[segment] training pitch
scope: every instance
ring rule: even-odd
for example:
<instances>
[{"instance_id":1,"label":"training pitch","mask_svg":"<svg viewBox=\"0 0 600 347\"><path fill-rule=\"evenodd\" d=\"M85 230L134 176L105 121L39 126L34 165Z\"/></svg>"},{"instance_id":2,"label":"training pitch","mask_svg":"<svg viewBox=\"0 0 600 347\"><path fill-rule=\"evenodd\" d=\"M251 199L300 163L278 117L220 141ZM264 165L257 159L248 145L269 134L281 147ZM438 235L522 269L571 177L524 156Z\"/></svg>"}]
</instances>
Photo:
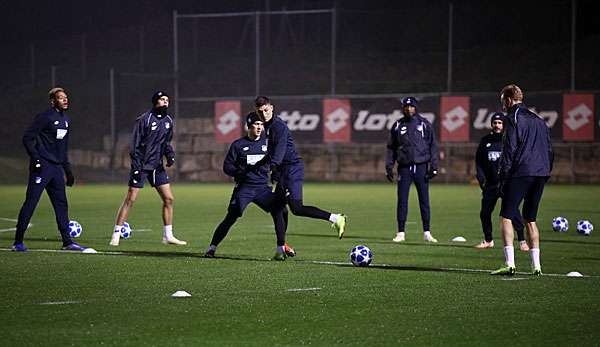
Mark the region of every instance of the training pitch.
<instances>
[{"instance_id":1,"label":"training pitch","mask_svg":"<svg viewBox=\"0 0 600 347\"><path fill-rule=\"evenodd\" d=\"M349 215L346 237L340 241L328 222L290 215L287 239L299 255L284 262L271 261L276 246L271 218L252 204L217 250L217 259L202 258L215 228L224 216L232 188L229 184L174 184L175 204L174 234L189 243L185 246L162 245L161 203L157 193L148 187L142 190L128 220L134 231L118 248L108 246L116 212L126 191L125 185L78 185L69 189L70 217L83 225L83 234L76 242L99 251L98 255L58 251L61 245L49 199L44 195L24 239L29 253L11 253L15 221L25 194L25 186L0 186L0 306L0 334L3 346L32 345L139 345L172 346L213 345L225 346L344 345L386 346L405 345L598 345L600 333L600 186L547 186L540 209L542 278L530 276L529 254L516 250L517 275L511 278L490 276L488 272L503 264L502 244L496 221L494 226L495 248L480 251L472 247L482 239L479 217L480 191L476 186L435 184L431 186L432 232L439 244L424 243L415 190L411 191L406 243L394 244L396 195L392 184L306 184L304 203ZM355 268L349 264L348 253L356 244L366 244L375 256L370 268ZM597 229L588 237L577 235L575 225L578 219L590 219ZM566 234L550 230L553 216L566 216L571 226ZM171 298L178 289L190 293L191 297ZM582 279L565 276L572 270L583 274ZM451 242L455 236L464 236L468 242Z\"/></svg>"}]
</instances>

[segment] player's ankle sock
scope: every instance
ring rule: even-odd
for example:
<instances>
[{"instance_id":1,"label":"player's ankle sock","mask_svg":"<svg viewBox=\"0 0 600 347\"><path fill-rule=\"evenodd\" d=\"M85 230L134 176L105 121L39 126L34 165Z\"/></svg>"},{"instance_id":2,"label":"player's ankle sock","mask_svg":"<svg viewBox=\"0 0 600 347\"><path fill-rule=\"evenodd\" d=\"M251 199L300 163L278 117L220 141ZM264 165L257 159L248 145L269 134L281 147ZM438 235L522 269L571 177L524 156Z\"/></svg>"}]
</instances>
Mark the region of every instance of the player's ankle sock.
<instances>
[{"instance_id":1,"label":"player's ankle sock","mask_svg":"<svg viewBox=\"0 0 600 347\"><path fill-rule=\"evenodd\" d=\"M329 219L330 222L335 223L337 222L339 215L337 214L330 214Z\"/></svg>"},{"instance_id":2,"label":"player's ankle sock","mask_svg":"<svg viewBox=\"0 0 600 347\"><path fill-rule=\"evenodd\" d=\"M208 250L209 251L215 252L217 248L217 246L215 245L211 245L213 244L209 245Z\"/></svg>"},{"instance_id":3,"label":"player's ankle sock","mask_svg":"<svg viewBox=\"0 0 600 347\"><path fill-rule=\"evenodd\" d=\"M120 231L122 227L122 225L115 225L114 228L114 233L120 233Z\"/></svg>"},{"instance_id":4,"label":"player's ankle sock","mask_svg":"<svg viewBox=\"0 0 600 347\"><path fill-rule=\"evenodd\" d=\"M530 254L532 262L532 265L534 269L537 269L541 267L540 262L540 249L538 248L533 248L531 249L530 250Z\"/></svg>"},{"instance_id":5,"label":"player's ankle sock","mask_svg":"<svg viewBox=\"0 0 600 347\"><path fill-rule=\"evenodd\" d=\"M512 246L505 246L504 248L504 252L506 263L506 265L511 267L515 267L514 254L514 247Z\"/></svg>"},{"instance_id":6,"label":"player's ankle sock","mask_svg":"<svg viewBox=\"0 0 600 347\"><path fill-rule=\"evenodd\" d=\"M164 225L163 230L164 228L164 234L163 234L166 239L168 239L173 238L172 225Z\"/></svg>"},{"instance_id":7,"label":"player's ankle sock","mask_svg":"<svg viewBox=\"0 0 600 347\"><path fill-rule=\"evenodd\" d=\"M281 254L284 253L285 253L285 246L277 246L277 248L276 252Z\"/></svg>"},{"instance_id":8,"label":"player's ankle sock","mask_svg":"<svg viewBox=\"0 0 600 347\"><path fill-rule=\"evenodd\" d=\"M425 239L427 239L431 238L431 234L430 231L424 231L424 235L423 233Z\"/></svg>"}]
</instances>

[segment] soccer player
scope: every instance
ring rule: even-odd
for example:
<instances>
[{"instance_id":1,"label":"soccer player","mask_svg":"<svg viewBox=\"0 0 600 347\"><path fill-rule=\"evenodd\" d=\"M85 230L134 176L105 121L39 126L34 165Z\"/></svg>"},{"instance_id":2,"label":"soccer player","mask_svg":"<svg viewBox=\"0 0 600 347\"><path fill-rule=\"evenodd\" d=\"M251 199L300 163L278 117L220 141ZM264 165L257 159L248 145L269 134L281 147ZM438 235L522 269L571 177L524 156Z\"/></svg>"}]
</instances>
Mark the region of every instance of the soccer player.
<instances>
[{"instance_id":1,"label":"soccer player","mask_svg":"<svg viewBox=\"0 0 600 347\"><path fill-rule=\"evenodd\" d=\"M255 100L255 106L256 112L263 120L267 135L268 143L268 154L263 161L270 162L271 180L277 183L275 192L278 197L287 202L291 211L294 215L330 221L341 240L345 231L346 219L345 214L334 214L312 206L307 206L303 204L304 163L296 151L294 141L285 122L273 114L274 107L267 96L258 96Z\"/></svg>"},{"instance_id":2,"label":"soccer player","mask_svg":"<svg viewBox=\"0 0 600 347\"><path fill-rule=\"evenodd\" d=\"M504 118L504 114L497 112L492 115L490 119L492 131L481 139L476 154L476 177L482 192L480 218L485 239L474 247L482 249L495 247L492 235L492 213L500 196L498 174L498 165L502 147L502 138ZM521 252L530 250L524 236L524 226L520 218L513 220L513 224L517 232Z\"/></svg>"},{"instance_id":3,"label":"soccer player","mask_svg":"<svg viewBox=\"0 0 600 347\"><path fill-rule=\"evenodd\" d=\"M23 242L25 233L42 193L46 190L55 212L57 226L61 236L64 250L83 251L87 249L72 241L68 233L68 203L66 195L65 186L72 187L75 181L68 158L69 118L66 113L69 106L68 97L64 89L56 87L50 90L48 94L51 107L47 110L37 115L31 125L25 132L23 138L23 143L30 158L29 175L26 197L19 213L14 242L12 249L19 252L28 251ZM90 248L88 252L95 251Z\"/></svg>"},{"instance_id":4,"label":"soccer player","mask_svg":"<svg viewBox=\"0 0 600 347\"><path fill-rule=\"evenodd\" d=\"M264 128L262 119L254 112L247 115L246 122L248 129L247 135L238 139L231 144L223 164L223 171L234 179L236 183L231 198L226 217L218 226L214 233L209 247L204 256L210 258L215 257L215 252L220 242L225 238L231 227L242 214L246 207L253 202L266 212L270 212L274 221L277 240L276 253L272 260L285 260L287 256L295 257L295 252L285 241L285 235L287 224L287 210L284 203L276 201L276 197L268 183L269 164L260 162L267 153L267 140L263 132Z\"/></svg>"},{"instance_id":5,"label":"soccer player","mask_svg":"<svg viewBox=\"0 0 600 347\"><path fill-rule=\"evenodd\" d=\"M414 182L417 190L424 233L423 237L426 242L437 243L437 239L432 236L430 229L429 180L435 177L438 172L438 148L432 124L417 112L418 100L413 97L407 97L402 100L403 117L394 123L390 131L390 137L387 145L386 166L386 177L390 182L394 182L394 165L398 162L397 195L398 199L397 206L397 215L398 231L392 241L397 242L405 242L405 226L408 210L408 200L411 183Z\"/></svg>"},{"instance_id":6,"label":"soccer player","mask_svg":"<svg viewBox=\"0 0 600 347\"><path fill-rule=\"evenodd\" d=\"M526 224L531 248L530 252L533 275L538 276L542 275L540 260L540 245L539 232L536 222L537 213L545 184L550 177L553 161L553 151L550 138L550 131L544 120L526 107L523 103L523 92L517 85L509 84L502 89L500 97L503 108L507 113L499 172L501 194L503 194L500 214L501 218L501 228L504 244L505 266L493 271L491 275L514 275L516 272L513 243L514 233L513 220L518 219L521 214ZM518 211L522 201L522 213Z\"/></svg>"},{"instance_id":7,"label":"soccer player","mask_svg":"<svg viewBox=\"0 0 600 347\"><path fill-rule=\"evenodd\" d=\"M163 157L166 157L166 166L171 167L175 161L175 153L170 143L173 135L173 120L168 112L169 98L165 92L157 91L151 98L153 108L138 117L134 128L130 154L131 166L128 191L118 211L113 233L109 245L118 247L120 239L120 231L127 219L129 211L136 199L140 189L144 187L144 183L146 179L157 191L163 202L162 215L164 225L163 230L163 243L168 244L183 245L188 244L174 237L172 228L173 212L173 202L174 198L169 183L169 178L163 165Z\"/></svg>"}]
</instances>

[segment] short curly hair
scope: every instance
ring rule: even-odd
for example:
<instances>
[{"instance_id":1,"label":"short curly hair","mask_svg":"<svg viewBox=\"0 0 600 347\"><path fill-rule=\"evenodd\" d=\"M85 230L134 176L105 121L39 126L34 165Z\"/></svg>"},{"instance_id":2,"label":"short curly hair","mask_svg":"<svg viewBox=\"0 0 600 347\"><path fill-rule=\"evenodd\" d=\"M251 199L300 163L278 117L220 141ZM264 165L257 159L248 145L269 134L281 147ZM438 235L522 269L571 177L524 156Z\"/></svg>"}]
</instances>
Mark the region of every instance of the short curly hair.
<instances>
[{"instance_id":1,"label":"short curly hair","mask_svg":"<svg viewBox=\"0 0 600 347\"><path fill-rule=\"evenodd\" d=\"M49 99L54 99L57 93L60 92L65 92L65 90L63 88L59 87L55 87L51 89L50 89L48 93L48 94Z\"/></svg>"}]
</instances>

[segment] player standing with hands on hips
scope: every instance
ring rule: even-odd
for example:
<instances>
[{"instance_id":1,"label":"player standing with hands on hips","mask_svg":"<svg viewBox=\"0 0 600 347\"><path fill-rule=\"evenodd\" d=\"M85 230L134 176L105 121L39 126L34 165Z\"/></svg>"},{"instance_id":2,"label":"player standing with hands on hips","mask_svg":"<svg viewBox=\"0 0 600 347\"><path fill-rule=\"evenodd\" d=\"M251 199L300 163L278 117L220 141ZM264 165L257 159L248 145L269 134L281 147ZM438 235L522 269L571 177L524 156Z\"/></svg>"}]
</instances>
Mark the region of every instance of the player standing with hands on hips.
<instances>
[{"instance_id":1,"label":"player standing with hands on hips","mask_svg":"<svg viewBox=\"0 0 600 347\"><path fill-rule=\"evenodd\" d=\"M151 98L153 108L138 117L134 128L130 154L131 162L131 168L128 191L118 211L113 233L109 245L118 247L120 238L120 231L127 219L129 211L136 199L140 189L144 187L144 180L148 180L151 186L155 188L163 201L162 216L164 225L163 234L163 243L168 244L183 245L188 244L174 237L172 228L173 212L173 202L174 198L169 183L169 178L163 166L163 156L167 160L166 166L171 167L175 161L175 153L170 143L173 135L173 120L168 112L169 98L165 92L159 90Z\"/></svg>"},{"instance_id":2,"label":"player standing with hands on hips","mask_svg":"<svg viewBox=\"0 0 600 347\"><path fill-rule=\"evenodd\" d=\"M516 271L513 246L514 232L513 220L523 217L526 224L531 249L532 273L535 277L541 275L539 231L536 222L537 213L545 184L550 177L553 161L553 151L550 138L550 131L545 121L526 107L523 103L523 92L517 85L509 84L502 89L500 98L503 108L507 113L499 172L500 190L502 195L501 218L501 228L504 244L505 266L491 273L493 275L514 275ZM518 210L523 201L522 212Z\"/></svg>"},{"instance_id":3,"label":"player standing with hands on hips","mask_svg":"<svg viewBox=\"0 0 600 347\"><path fill-rule=\"evenodd\" d=\"M68 97L64 89L56 87L50 90L48 94L51 107L43 113L37 115L31 125L25 132L23 139L23 143L30 158L29 176L26 197L19 213L14 243L12 247L14 251L23 252L28 251L23 242L25 233L42 193L46 190L55 212L57 225L61 236L64 250L79 251L83 252L87 249L72 241L68 233L69 218L68 213L68 203L66 195L65 186L73 186L75 180L72 173L68 157L69 119L66 113L69 106ZM90 247L87 252L96 253Z\"/></svg>"},{"instance_id":4,"label":"player standing with hands on hips","mask_svg":"<svg viewBox=\"0 0 600 347\"><path fill-rule=\"evenodd\" d=\"M387 145L386 168L386 177L390 182L394 182L394 165L398 162L397 195L398 199L397 206L397 216L398 230L396 235L393 239L394 242L405 242L405 227L408 210L408 200L411 183L415 183L417 190L424 233L424 240L428 242L437 243L430 230L429 180L436 176L438 172L438 148L432 124L426 119L417 113L417 99L413 97L407 97L402 100L403 117L394 123L390 131L390 137Z\"/></svg>"},{"instance_id":5,"label":"player standing with hands on hips","mask_svg":"<svg viewBox=\"0 0 600 347\"><path fill-rule=\"evenodd\" d=\"M492 235L492 213L500 196L498 172L498 166L502 148L502 140L504 117L502 113L496 112L490 118L492 131L481 139L476 154L476 177L482 192L480 218L485 239L474 247L482 249L495 247ZM513 224L518 236L520 251L530 251L524 236L524 226L520 218L513 220Z\"/></svg>"}]
</instances>

